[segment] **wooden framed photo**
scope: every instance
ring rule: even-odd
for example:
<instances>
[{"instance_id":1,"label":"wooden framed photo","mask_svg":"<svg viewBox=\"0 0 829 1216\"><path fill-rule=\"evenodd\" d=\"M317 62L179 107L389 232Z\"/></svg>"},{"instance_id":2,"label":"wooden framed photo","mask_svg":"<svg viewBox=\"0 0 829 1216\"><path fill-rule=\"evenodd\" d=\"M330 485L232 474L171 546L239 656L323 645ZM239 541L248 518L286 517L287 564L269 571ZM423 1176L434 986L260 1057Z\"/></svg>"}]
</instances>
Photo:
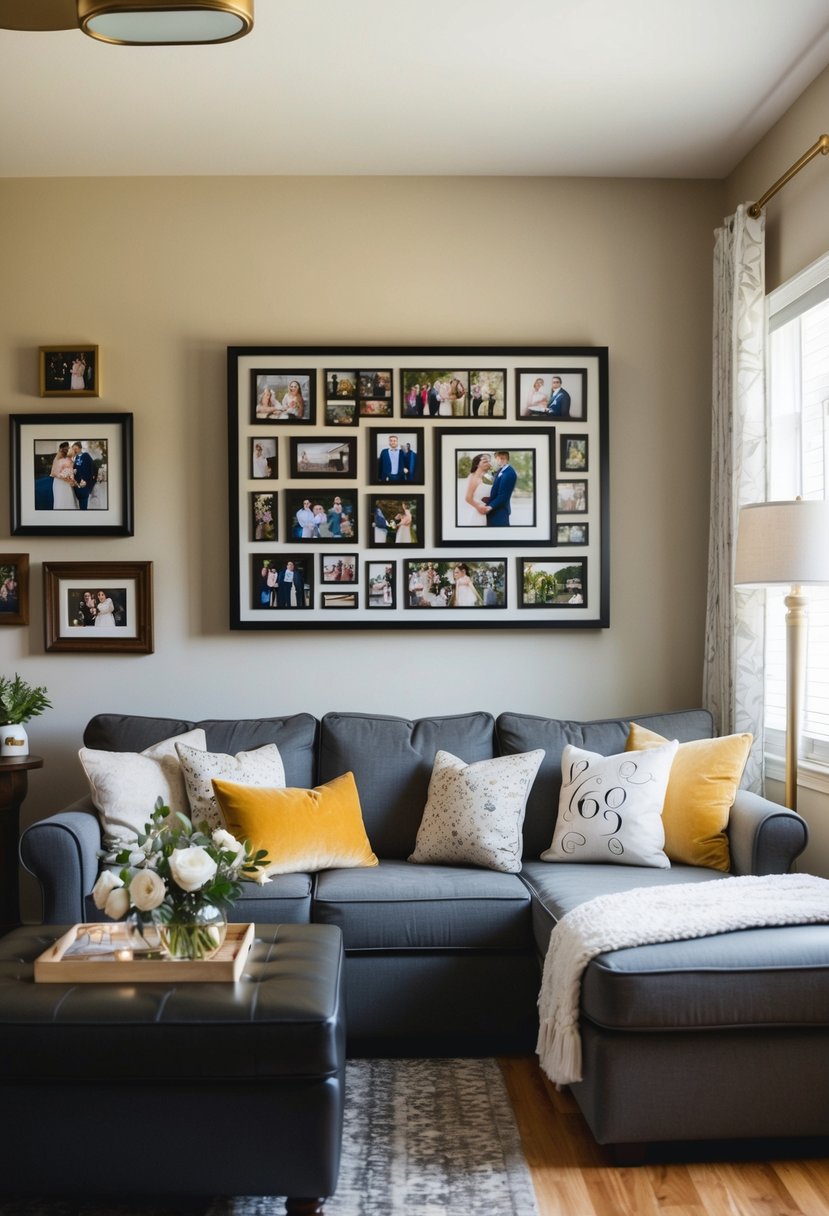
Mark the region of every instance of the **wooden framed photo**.
<instances>
[{"instance_id":1,"label":"wooden framed photo","mask_svg":"<svg viewBox=\"0 0 829 1216\"><path fill-rule=\"evenodd\" d=\"M71 396L76 397L98 397L100 393L100 368L98 347L86 345L61 345L57 346L40 346L39 351L39 380L41 397Z\"/></svg>"},{"instance_id":2,"label":"wooden framed photo","mask_svg":"<svg viewBox=\"0 0 829 1216\"><path fill-rule=\"evenodd\" d=\"M582 422L587 418L587 368L547 367L541 368L519 368L516 372L516 417L521 420L552 423L576 420Z\"/></svg>"},{"instance_id":3,"label":"wooden framed photo","mask_svg":"<svg viewBox=\"0 0 829 1216\"><path fill-rule=\"evenodd\" d=\"M366 580L366 592L367 606L372 609L393 610L397 607L397 578L396 574L397 562L393 560L382 560L365 562Z\"/></svg>"},{"instance_id":4,"label":"wooden framed photo","mask_svg":"<svg viewBox=\"0 0 829 1216\"><path fill-rule=\"evenodd\" d=\"M93 413L89 414L10 415L11 497L11 532L16 535L62 535L133 536L133 414Z\"/></svg>"},{"instance_id":5,"label":"wooden framed photo","mask_svg":"<svg viewBox=\"0 0 829 1216\"><path fill-rule=\"evenodd\" d=\"M252 479L261 480L276 480L279 474L278 459L278 447L276 437L257 435L249 440L250 458L249 475Z\"/></svg>"},{"instance_id":6,"label":"wooden framed photo","mask_svg":"<svg viewBox=\"0 0 829 1216\"><path fill-rule=\"evenodd\" d=\"M353 583L358 580L359 560L356 552L345 553L337 552L320 554L320 584L334 584Z\"/></svg>"},{"instance_id":7,"label":"wooden framed photo","mask_svg":"<svg viewBox=\"0 0 829 1216\"><path fill-rule=\"evenodd\" d=\"M575 557L554 561L547 558L524 557L518 558L519 566L518 584L519 592L519 605L521 609L553 609L557 610L586 607L588 590L587 557Z\"/></svg>"},{"instance_id":8,"label":"wooden framed photo","mask_svg":"<svg viewBox=\"0 0 829 1216\"><path fill-rule=\"evenodd\" d=\"M358 538L357 519L357 496L354 489L312 488L289 489L284 492L285 512L285 543L332 542L356 543Z\"/></svg>"},{"instance_id":9,"label":"wooden framed photo","mask_svg":"<svg viewBox=\"0 0 829 1216\"><path fill-rule=\"evenodd\" d=\"M302 437L291 436L289 440L290 448L290 477L298 479L309 478L352 479L357 477L357 444L356 437L344 437L313 439L306 442Z\"/></svg>"},{"instance_id":10,"label":"wooden framed photo","mask_svg":"<svg viewBox=\"0 0 829 1216\"><path fill-rule=\"evenodd\" d=\"M252 631L507 628L606 628L609 624L609 361L606 347L347 346L228 346L229 628ZM584 586L552 604L523 595L523 561L537 560L582 570ZM435 571L440 583L420 597L416 584ZM538 411L529 412L528 394L535 386Z\"/></svg>"},{"instance_id":11,"label":"wooden framed photo","mask_svg":"<svg viewBox=\"0 0 829 1216\"><path fill-rule=\"evenodd\" d=\"M424 515L424 496L420 494L409 495L390 492L369 495L369 513L371 528L368 543L372 548L393 546L423 547Z\"/></svg>"},{"instance_id":12,"label":"wooden framed photo","mask_svg":"<svg viewBox=\"0 0 829 1216\"><path fill-rule=\"evenodd\" d=\"M447 560L424 561L408 560L404 562L407 608L487 610L505 609L507 605L507 559L481 559L464 557Z\"/></svg>"},{"instance_id":13,"label":"wooden framed photo","mask_svg":"<svg viewBox=\"0 0 829 1216\"><path fill-rule=\"evenodd\" d=\"M64 563L44 563L45 649L51 652L149 654L153 652L153 567L151 562L68 562Z\"/></svg>"},{"instance_id":14,"label":"wooden framed photo","mask_svg":"<svg viewBox=\"0 0 829 1216\"><path fill-rule=\"evenodd\" d=\"M290 423L294 425L313 425L316 418L316 374L314 370L302 370L290 369L286 371L259 368L251 370L251 421L258 423Z\"/></svg>"},{"instance_id":15,"label":"wooden framed photo","mask_svg":"<svg viewBox=\"0 0 829 1216\"><path fill-rule=\"evenodd\" d=\"M29 555L17 553L0 554L0 625L27 625L29 621Z\"/></svg>"},{"instance_id":16,"label":"wooden framed photo","mask_svg":"<svg viewBox=\"0 0 829 1216\"><path fill-rule=\"evenodd\" d=\"M424 428L402 428L391 430L381 427L373 427L368 431L369 447L369 467L367 480L374 484L386 484L399 488L403 486L424 484L425 463Z\"/></svg>"},{"instance_id":17,"label":"wooden framed photo","mask_svg":"<svg viewBox=\"0 0 829 1216\"><path fill-rule=\"evenodd\" d=\"M551 492L554 470L554 429L511 431L499 427L489 431L440 428L435 431L436 526L435 544L448 547L468 546L483 547L552 543L553 514Z\"/></svg>"}]
</instances>

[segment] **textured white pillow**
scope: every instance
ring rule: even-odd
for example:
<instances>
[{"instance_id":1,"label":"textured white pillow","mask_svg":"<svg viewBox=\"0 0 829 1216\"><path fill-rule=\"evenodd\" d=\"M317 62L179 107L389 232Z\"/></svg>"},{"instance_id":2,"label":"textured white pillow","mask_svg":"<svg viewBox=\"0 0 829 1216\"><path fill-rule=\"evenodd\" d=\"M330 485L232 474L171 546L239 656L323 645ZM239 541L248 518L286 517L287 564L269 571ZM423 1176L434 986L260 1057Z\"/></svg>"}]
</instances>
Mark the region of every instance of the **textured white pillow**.
<instances>
[{"instance_id":1,"label":"textured white pillow","mask_svg":"<svg viewBox=\"0 0 829 1216\"><path fill-rule=\"evenodd\" d=\"M605 757L570 745L565 746L562 757L562 782L557 819L551 847L540 855L543 861L604 862L670 868L670 862L664 851L665 834L661 817L672 763L679 744L674 740L658 747Z\"/></svg>"},{"instance_id":2,"label":"textured white pillow","mask_svg":"<svg viewBox=\"0 0 829 1216\"><path fill-rule=\"evenodd\" d=\"M117 852L136 843L138 833L143 831L159 797L174 811L189 813L186 789L175 747L177 742L183 742L191 747L204 749L206 745L205 731L199 728L175 737L168 738L139 753L117 752L80 748L79 756L89 782L91 798L101 820L103 845L107 854L106 861L113 861Z\"/></svg>"},{"instance_id":3,"label":"textured white pillow","mask_svg":"<svg viewBox=\"0 0 829 1216\"><path fill-rule=\"evenodd\" d=\"M196 826L206 823L212 829L226 827L224 819L212 786L212 778L231 781L242 785L285 788L284 766L277 745L269 744L234 756L200 750L178 742L176 747L185 783L191 819Z\"/></svg>"},{"instance_id":4,"label":"textured white pillow","mask_svg":"<svg viewBox=\"0 0 829 1216\"><path fill-rule=\"evenodd\" d=\"M468 864L516 874L521 868L522 850L522 829L527 799L545 751L539 750L485 760L469 764L445 751L437 751L428 790L427 803L417 835L415 849L409 858L410 862Z\"/></svg>"}]
</instances>

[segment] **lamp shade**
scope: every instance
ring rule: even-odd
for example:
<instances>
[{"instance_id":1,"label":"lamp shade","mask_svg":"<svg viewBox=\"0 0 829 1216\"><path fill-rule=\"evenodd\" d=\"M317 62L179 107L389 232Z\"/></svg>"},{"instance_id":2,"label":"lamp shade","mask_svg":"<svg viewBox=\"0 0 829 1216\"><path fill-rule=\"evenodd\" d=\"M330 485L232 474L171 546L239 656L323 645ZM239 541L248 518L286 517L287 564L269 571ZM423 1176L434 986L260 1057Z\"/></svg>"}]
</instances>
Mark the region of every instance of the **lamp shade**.
<instances>
[{"instance_id":1,"label":"lamp shade","mask_svg":"<svg viewBox=\"0 0 829 1216\"><path fill-rule=\"evenodd\" d=\"M802 585L829 583L829 500L796 500L752 504L742 508L739 515L734 580L735 584L760 586L772 584Z\"/></svg>"},{"instance_id":2,"label":"lamp shade","mask_svg":"<svg viewBox=\"0 0 829 1216\"><path fill-rule=\"evenodd\" d=\"M177 45L227 42L246 35L253 26L253 0L77 0L78 22L85 33L101 41L129 45Z\"/></svg>"}]
</instances>

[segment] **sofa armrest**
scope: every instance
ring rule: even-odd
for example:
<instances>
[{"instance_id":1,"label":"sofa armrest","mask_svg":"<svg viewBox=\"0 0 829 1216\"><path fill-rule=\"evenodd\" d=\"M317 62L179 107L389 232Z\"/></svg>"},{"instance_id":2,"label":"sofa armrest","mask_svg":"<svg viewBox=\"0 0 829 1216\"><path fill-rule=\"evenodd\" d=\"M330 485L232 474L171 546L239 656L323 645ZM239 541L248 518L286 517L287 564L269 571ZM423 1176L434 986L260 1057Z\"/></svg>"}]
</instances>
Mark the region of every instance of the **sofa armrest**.
<instances>
[{"instance_id":1,"label":"sofa armrest","mask_svg":"<svg viewBox=\"0 0 829 1216\"><path fill-rule=\"evenodd\" d=\"M808 828L806 822L794 812L754 793L744 790L738 790L729 818L728 833L733 873L737 875L762 875L788 872L793 862L804 850L808 841Z\"/></svg>"},{"instance_id":2,"label":"sofa armrest","mask_svg":"<svg viewBox=\"0 0 829 1216\"><path fill-rule=\"evenodd\" d=\"M85 899L91 892L100 868L101 833L97 815L87 800L82 799L60 812L30 826L21 836L19 852L22 864L39 882L43 899L42 919L45 924L75 924L86 920Z\"/></svg>"}]
</instances>

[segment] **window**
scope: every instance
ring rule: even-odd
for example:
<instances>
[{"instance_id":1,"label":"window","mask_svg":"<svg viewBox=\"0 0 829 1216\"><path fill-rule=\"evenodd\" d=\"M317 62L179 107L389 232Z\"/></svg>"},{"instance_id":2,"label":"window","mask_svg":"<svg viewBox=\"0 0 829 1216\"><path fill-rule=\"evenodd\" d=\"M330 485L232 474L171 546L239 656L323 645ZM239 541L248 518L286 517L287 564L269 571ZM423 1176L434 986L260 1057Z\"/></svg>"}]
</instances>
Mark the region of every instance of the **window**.
<instances>
[{"instance_id":1,"label":"window","mask_svg":"<svg viewBox=\"0 0 829 1216\"><path fill-rule=\"evenodd\" d=\"M769 348L768 401L768 430L769 500L791 499L798 495L805 499L829 498L829 254L768 297ZM829 588L807 587L809 620L807 674L801 754L804 760L829 768ZM766 592L766 719L767 749L781 756L785 726L785 588L772 588Z\"/></svg>"}]
</instances>

